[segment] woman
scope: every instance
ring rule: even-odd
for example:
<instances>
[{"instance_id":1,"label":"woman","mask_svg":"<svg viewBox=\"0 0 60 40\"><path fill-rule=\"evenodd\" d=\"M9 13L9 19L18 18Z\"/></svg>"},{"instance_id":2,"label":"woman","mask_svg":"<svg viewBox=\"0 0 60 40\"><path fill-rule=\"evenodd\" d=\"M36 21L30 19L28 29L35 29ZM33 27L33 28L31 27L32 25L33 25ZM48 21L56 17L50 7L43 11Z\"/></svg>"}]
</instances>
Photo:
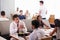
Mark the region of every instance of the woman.
<instances>
[{"instance_id":1,"label":"woman","mask_svg":"<svg viewBox=\"0 0 60 40\"><path fill-rule=\"evenodd\" d=\"M45 27L43 27L45 24L46 28L49 28L49 26L44 23L41 16L39 15L38 14L37 19L42 27L43 28Z\"/></svg>"},{"instance_id":2,"label":"woman","mask_svg":"<svg viewBox=\"0 0 60 40\"><path fill-rule=\"evenodd\" d=\"M50 36L52 36L56 31L56 36L57 40L60 40L60 19L56 19L55 22L55 28L51 34L50 32Z\"/></svg>"}]
</instances>

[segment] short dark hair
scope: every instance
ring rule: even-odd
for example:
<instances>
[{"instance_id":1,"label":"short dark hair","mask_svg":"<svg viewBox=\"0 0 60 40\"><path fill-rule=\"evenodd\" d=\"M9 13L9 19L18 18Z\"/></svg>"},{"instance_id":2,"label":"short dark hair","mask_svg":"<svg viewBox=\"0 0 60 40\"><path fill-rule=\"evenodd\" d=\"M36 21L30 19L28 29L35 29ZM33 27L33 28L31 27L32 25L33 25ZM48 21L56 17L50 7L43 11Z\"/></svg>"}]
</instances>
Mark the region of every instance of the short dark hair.
<instances>
[{"instance_id":1,"label":"short dark hair","mask_svg":"<svg viewBox=\"0 0 60 40\"><path fill-rule=\"evenodd\" d=\"M40 1L40 3L44 4L44 1Z\"/></svg>"},{"instance_id":2,"label":"short dark hair","mask_svg":"<svg viewBox=\"0 0 60 40\"><path fill-rule=\"evenodd\" d=\"M19 16L16 14L12 16L14 17L12 18L13 20Z\"/></svg>"},{"instance_id":3,"label":"short dark hair","mask_svg":"<svg viewBox=\"0 0 60 40\"><path fill-rule=\"evenodd\" d=\"M20 10L20 12L23 12L23 10Z\"/></svg>"},{"instance_id":4,"label":"short dark hair","mask_svg":"<svg viewBox=\"0 0 60 40\"><path fill-rule=\"evenodd\" d=\"M5 16L5 11L1 11L1 16Z\"/></svg>"},{"instance_id":5,"label":"short dark hair","mask_svg":"<svg viewBox=\"0 0 60 40\"><path fill-rule=\"evenodd\" d=\"M33 20L32 22L32 26L33 25L36 27L34 28L38 28L40 25L38 21L37 20Z\"/></svg>"},{"instance_id":6,"label":"short dark hair","mask_svg":"<svg viewBox=\"0 0 60 40\"><path fill-rule=\"evenodd\" d=\"M59 19L55 19L54 23L55 21L55 26L58 27L60 27L60 20Z\"/></svg>"}]
</instances>

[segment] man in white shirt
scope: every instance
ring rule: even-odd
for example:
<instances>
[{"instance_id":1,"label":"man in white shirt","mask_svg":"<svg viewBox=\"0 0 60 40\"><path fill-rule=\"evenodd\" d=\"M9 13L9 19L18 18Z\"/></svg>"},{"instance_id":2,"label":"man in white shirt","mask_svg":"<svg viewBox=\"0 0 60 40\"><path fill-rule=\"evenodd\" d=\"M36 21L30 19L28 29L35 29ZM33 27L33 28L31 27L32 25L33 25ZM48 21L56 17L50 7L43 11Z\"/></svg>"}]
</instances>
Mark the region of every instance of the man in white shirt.
<instances>
[{"instance_id":1,"label":"man in white shirt","mask_svg":"<svg viewBox=\"0 0 60 40\"><path fill-rule=\"evenodd\" d=\"M33 20L32 23L32 28L34 29L32 33L29 35L29 40L41 40L41 38L45 36L44 31L38 27L40 26L40 25L38 21L37 20Z\"/></svg>"},{"instance_id":2,"label":"man in white shirt","mask_svg":"<svg viewBox=\"0 0 60 40\"><path fill-rule=\"evenodd\" d=\"M25 40L23 38L19 37L18 38L18 33L17 32L19 28L18 26L19 20L18 15L15 14L13 17L13 21L10 25L10 32L11 40Z\"/></svg>"},{"instance_id":3,"label":"man in white shirt","mask_svg":"<svg viewBox=\"0 0 60 40\"><path fill-rule=\"evenodd\" d=\"M0 21L9 21L9 20L5 15L5 11L1 11L1 14Z\"/></svg>"},{"instance_id":4,"label":"man in white shirt","mask_svg":"<svg viewBox=\"0 0 60 40\"><path fill-rule=\"evenodd\" d=\"M40 8L39 15L43 16L42 17L42 19L46 19L47 10L44 6L44 2L42 1L40 1Z\"/></svg>"}]
</instances>

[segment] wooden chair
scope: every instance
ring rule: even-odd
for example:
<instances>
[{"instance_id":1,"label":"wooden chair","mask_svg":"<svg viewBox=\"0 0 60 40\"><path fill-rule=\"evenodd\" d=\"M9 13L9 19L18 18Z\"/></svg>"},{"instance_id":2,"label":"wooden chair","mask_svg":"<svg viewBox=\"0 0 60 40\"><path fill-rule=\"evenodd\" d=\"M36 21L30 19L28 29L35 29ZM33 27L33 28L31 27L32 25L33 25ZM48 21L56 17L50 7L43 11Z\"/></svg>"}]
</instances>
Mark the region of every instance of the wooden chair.
<instances>
[{"instance_id":1,"label":"wooden chair","mask_svg":"<svg viewBox=\"0 0 60 40\"><path fill-rule=\"evenodd\" d=\"M46 37L41 39L42 40L51 40L52 39L51 35L50 37Z\"/></svg>"},{"instance_id":2,"label":"wooden chair","mask_svg":"<svg viewBox=\"0 0 60 40\"><path fill-rule=\"evenodd\" d=\"M55 16L56 15L50 15L49 19L49 23L52 24L54 24Z\"/></svg>"}]
</instances>

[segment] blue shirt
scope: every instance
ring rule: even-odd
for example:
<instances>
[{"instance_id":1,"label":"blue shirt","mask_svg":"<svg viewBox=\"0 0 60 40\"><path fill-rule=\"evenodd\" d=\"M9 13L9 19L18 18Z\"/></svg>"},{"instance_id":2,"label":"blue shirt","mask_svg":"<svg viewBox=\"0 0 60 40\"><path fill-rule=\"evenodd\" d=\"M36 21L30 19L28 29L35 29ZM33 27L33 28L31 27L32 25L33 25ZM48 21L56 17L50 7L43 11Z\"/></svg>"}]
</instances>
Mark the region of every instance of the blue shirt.
<instances>
[{"instance_id":1,"label":"blue shirt","mask_svg":"<svg viewBox=\"0 0 60 40\"><path fill-rule=\"evenodd\" d=\"M19 15L19 19L21 20L26 19L25 15Z\"/></svg>"}]
</instances>

